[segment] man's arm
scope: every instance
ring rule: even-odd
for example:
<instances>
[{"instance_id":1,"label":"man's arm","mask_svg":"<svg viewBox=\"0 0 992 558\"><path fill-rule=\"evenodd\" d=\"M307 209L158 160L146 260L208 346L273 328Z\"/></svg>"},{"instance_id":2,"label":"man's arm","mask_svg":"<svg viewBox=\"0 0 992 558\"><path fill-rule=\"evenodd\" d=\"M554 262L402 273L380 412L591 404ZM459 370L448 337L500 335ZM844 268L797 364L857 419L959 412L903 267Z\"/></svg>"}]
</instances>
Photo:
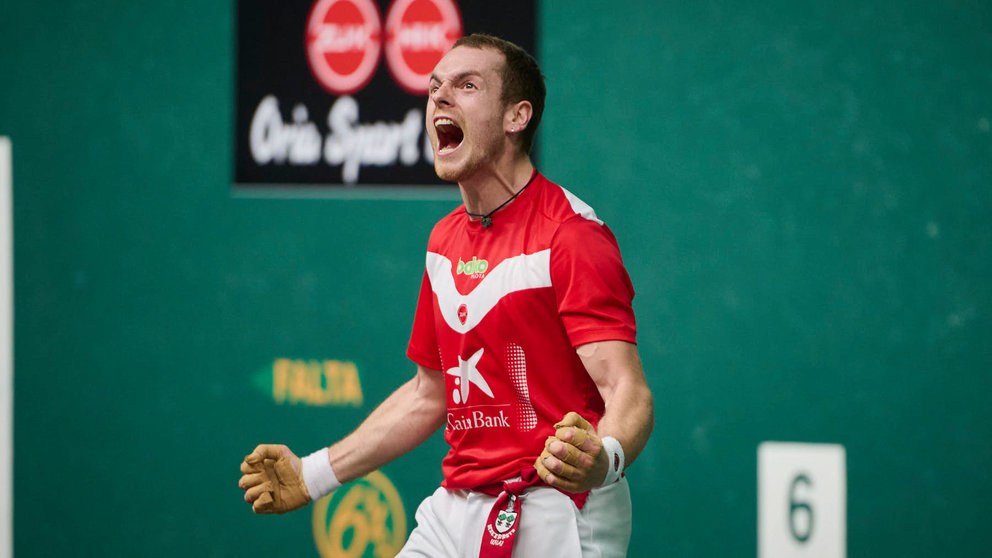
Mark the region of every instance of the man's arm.
<instances>
[{"instance_id":1,"label":"man's arm","mask_svg":"<svg viewBox=\"0 0 992 558\"><path fill-rule=\"evenodd\" d=\"M582 492L602 485L610 465L602 441L603 437L616 438L623 450L627 467L640 455L654 427L653 397L648 386L636 346L622 341L603 341L579 346L576 350L588 373L595 383L605 403L605 411L596 429L570 412L554 436L549 438L544 451L536 464L539 474L550 485L572 492Z\"/></svg>"},{"instance_id":2,"label":"man's arm","mask_svg":"<svg viewBox=\"0 0 992 558\"><path fill-rule=\"evenodd\" d=\"M579 346L577 352L605 402L605 412L598 425L597 432L600 437L610 436L616 438L624 449L627 464L632 463L645 447L654 425L653 396L647 383L638 351L634 344L620 341L606 341Z\"/></svg>"},{"instance_id":3,"label":"man's arm","mask_svg":"<svg viewBox=\"0 0 992 558\"><path fill-rule=\"evenodd\" d=\"M342 484L360 478L412 450L433 434L444 422L446 403L443 373L418 366L417 374L395 391L364 420L356 430L328 449L328 460L336 480ZM284 445L262 444L246 457L241 466L242 476L238 484L245 491L245 498L257 513L284 513L303 506L312 499L303 481L301 460Z\"/></svg>"},{"instance_id":4,"label":"man's arm","mask_svg":"<svg viewBox=\"0 0 992 558\"><path fill-rule=\"evenodd\" d=\"M405 454L421 444L444 424L446 407L443 373L419 366L416 376L396 390L366 418L356 430L329 448L329 460L339 481L343 483L357 479Z\"/></svg>"}]
</instances>

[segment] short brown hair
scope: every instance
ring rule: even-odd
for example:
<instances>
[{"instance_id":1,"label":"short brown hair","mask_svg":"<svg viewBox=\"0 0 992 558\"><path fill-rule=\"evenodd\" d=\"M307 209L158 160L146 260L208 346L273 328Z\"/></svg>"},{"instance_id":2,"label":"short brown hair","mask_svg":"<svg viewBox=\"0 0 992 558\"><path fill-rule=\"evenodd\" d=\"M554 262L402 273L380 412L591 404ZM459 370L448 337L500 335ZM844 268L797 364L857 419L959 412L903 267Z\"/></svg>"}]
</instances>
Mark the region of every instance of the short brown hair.
<instances>
[{"instance_id":1,"label":"short brown hair","mask_svg":"<svg viewBox=\"0 0 992 558\"><path fill-rule=\"evenodd\" d=\"M534 109L528 126L520 133L522 150L526 152L530 151L536 131L540 123L545 104L546 90L543 76L535 58L518 45L491 35L476 33L457 39L452 48L463 46L474 48L490 48L504 55L504 65L502 73L502 86L501 99L505 106L524 100L529 101Z\"/></svg>"}]
</instances>

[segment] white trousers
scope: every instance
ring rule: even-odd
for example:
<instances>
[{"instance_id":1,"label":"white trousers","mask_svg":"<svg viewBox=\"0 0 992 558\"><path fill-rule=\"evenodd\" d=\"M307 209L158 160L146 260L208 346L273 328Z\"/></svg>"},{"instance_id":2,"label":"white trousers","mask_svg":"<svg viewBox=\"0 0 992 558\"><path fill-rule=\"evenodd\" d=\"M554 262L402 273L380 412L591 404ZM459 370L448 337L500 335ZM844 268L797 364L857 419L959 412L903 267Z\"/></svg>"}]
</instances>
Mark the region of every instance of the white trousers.
<instances>
[{"instance_id":1,"label":"white trousers","mask_svg":"<svg viewBox=\"0 0 992 558\"><path fill-rule=\"evenodd\" d=\"M622 479L613 485L592 490L583 508L579 510L569 497L550 487L537 487L527 490L521 497L520 521L512 554L513 558L625 558L631 532L631 502L627 479ZM471 491L439 489L421 503L416 512L417 524L397 558L477 558L481 546L484 529L496 497Z\"/></svg>"}]
</instances>

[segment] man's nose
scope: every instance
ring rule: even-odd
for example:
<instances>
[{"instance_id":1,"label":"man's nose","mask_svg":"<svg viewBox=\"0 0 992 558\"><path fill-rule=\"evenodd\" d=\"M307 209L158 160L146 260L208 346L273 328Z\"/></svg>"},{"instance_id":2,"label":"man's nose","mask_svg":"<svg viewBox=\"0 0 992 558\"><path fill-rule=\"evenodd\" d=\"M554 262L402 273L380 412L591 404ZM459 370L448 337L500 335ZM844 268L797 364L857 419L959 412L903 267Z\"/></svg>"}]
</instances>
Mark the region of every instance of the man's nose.
<instances>
[{"instance_id":1,"label":"man's nose","mask_svg":"<svg viewBox=\"0 0 992 558\"><path fill-rule=\"evenodd\" d=\"M451 87L446 83L441 83L431 95L433 102L437 105L451 105Z\"/></svg>"}]
</instances>

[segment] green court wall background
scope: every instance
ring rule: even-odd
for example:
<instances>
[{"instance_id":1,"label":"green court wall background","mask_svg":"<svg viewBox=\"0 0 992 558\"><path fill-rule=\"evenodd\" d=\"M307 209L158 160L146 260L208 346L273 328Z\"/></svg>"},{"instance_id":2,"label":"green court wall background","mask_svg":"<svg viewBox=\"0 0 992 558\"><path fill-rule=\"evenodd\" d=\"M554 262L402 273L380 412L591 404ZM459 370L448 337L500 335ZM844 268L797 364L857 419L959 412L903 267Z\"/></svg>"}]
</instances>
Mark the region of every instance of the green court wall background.
<instances>
[{"instance_id":1,"label":"green court wall background","mask_svg":"<svg viewBox=\"0 0 992 558\"><path fill-rule=\"evenodd\" d=\"M539 140L541 170L590 203L615 231L637 291L640 350L656 400L656 427L648 447L630 471L635 514L631 556L752 557L756 551L756 447L765 440L839 443L847 448L849 556L975 556L984 554L992 490L991 410L992 314L992 8L983 1L642 2L547 1L540 4L540 55L549 87L548 111ZM308 511L272 518L251 515L236 485L240 460L259 441L280 441L306 453L343 436L414 369L403 355L422 270L426 235L454 201L242 197L232 190L234 7L231 1L172 3L145 0L45 3L0 0L0 133L13 141L15 245L15 556L316 556ZM275 358L346 360L359 367L365 401L359 408L279 405L258 384ZM444 440L438 437L384 470L403 496L410 525L416 504L437 486Z\"/></svg>"}]
</instances>

